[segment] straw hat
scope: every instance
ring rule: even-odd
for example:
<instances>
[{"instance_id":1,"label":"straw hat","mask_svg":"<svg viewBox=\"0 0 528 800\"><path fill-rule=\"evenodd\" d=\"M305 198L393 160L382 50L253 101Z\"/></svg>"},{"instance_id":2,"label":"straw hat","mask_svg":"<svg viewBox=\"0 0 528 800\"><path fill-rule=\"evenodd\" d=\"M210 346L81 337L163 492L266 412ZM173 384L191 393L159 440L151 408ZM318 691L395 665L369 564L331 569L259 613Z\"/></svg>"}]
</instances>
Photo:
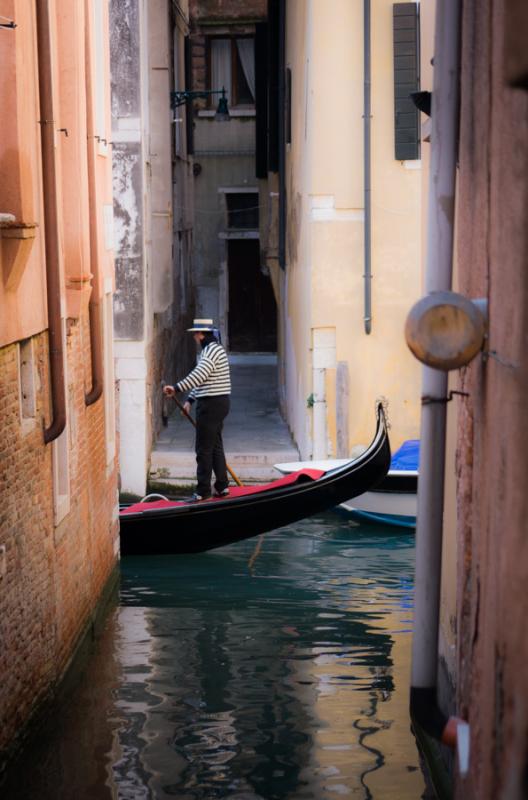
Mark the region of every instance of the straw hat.
<instances>
[{"instance_id":1,"label":"straw hat","mask_svg":"<svg viewBox=\"0 0 528 800\"><path fill-rule=\"evenodd\" d=\"M193 319L193 326L186 331L190 332L214 332L214 325L212 319Z\"/></svg>"}]
</instances>

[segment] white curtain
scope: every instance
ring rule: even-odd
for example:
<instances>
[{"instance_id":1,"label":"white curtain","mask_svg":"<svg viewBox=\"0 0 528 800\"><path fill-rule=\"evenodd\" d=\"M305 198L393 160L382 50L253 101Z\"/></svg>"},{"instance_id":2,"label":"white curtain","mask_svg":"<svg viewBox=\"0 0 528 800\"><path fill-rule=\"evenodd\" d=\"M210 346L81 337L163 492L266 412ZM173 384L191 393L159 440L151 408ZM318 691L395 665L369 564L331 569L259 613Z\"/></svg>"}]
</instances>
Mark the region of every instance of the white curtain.
<instances>
[{"instance_id":1,"label":"white curtain","mask_svg":"<svg viewBox=\"0 0 528 800\"><path fill-rule=\"evenodd\" d=\"M237 39L236 41L238 52L246 80L254 101L255 99L255 69L254 46L254 39L247 38L243 39Z\"/></svg>"},{"instance_id":2,"label":"white curtain","mask_svg":"<svg viewBox=\"0 0 528 800\"><path fill-rule=\"evenodd\" d=\"M225 88L229 104L231 104L231 43L229 39L211 39L211 89L216 90ZM215 105L218 101L218 95L214 95L212 104Z\"/></svg>"}]
</instances>

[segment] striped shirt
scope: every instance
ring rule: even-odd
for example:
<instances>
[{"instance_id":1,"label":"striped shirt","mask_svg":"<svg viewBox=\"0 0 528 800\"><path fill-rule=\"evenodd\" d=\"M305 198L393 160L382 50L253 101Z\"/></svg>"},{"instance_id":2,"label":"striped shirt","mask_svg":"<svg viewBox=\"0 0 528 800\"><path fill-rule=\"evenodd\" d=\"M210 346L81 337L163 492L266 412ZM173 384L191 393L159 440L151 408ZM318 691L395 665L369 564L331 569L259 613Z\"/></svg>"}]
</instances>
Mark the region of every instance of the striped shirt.
<instances>
[{"instance_id":1,"label":"striped shirt","mask_svg":"<svg viewBox=\"0 0 528 800\"><path fill-rule=\"evenodd\" d=\"M230 369L227 355L223 347L216 342L212 342L204 347L198 359L197 366L183 379L177 383L175 388L180 392L189 392L188 399L192 402L197 399L210 396L229 395L231 391Z\"/></svg>"}]
</instances>

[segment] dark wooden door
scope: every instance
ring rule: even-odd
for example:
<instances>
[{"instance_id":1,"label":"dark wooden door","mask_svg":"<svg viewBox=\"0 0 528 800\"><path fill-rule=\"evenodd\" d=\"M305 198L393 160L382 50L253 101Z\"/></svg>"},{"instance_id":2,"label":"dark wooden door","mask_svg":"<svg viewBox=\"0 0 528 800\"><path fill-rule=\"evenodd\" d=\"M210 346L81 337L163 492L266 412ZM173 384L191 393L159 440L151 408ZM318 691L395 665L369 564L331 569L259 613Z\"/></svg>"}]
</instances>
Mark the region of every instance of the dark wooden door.
<instances>
[{"instance_id":1,"label":"dark wooden door","mask_svg":"<svg viewBox=\"0 0 528 800\"><path fill-rule=\"evenodd\" d=\"M229 350L237 352L275 352L277 348L277 309L270 278L261 271L259 239L245 240L241 239L228 241L228 269L229 303L228 329L229 337Z\"/></svg>"}]
</instances>

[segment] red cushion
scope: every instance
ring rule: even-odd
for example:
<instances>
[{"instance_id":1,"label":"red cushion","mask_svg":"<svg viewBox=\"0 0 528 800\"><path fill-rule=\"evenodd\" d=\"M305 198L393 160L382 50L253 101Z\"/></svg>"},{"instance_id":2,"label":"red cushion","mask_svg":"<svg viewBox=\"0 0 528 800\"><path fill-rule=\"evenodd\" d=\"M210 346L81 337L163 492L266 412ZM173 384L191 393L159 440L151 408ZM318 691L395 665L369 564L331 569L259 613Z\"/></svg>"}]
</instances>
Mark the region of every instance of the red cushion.
<instances>
[{"instance_id":1,"label":"red cushion","mask_svg":"<svg viewBox=\"0 0 528 800\"><path fill-rule=\"evenodd\" d=\"M219 498L213 497L208 500L202 502L215 502L224 500L230 498L241 497L263 492L297 483L307 478L311 480L316 480L326 473L322 470L310 469L304 469L289 474L281 478L267 484L247 486L240 486L230 487L228 496ZM154 509L167 508L188 505L190 501L180 501L159 500L151 502L138 502L122 510L120 514L133 513Z\"/></svg>"}]
</instances>

